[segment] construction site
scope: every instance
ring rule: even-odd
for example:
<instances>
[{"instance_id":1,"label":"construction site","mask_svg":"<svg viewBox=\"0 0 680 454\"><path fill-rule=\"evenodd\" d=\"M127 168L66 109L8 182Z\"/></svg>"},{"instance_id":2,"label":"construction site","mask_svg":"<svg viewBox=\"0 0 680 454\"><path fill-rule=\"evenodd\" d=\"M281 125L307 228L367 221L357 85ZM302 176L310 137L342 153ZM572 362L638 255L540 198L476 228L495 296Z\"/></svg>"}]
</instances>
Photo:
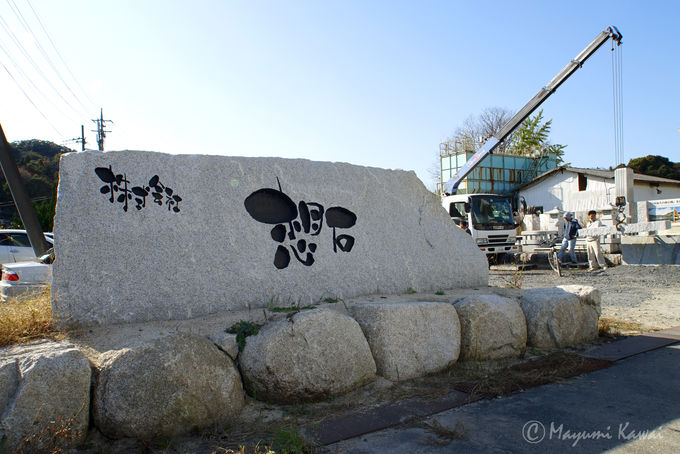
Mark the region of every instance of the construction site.
<instances>
[{"instance_id":1,"label":"construction site","mask_svg":"<svg viewBox=\"0 0 680 454\"><path fill-rule=\"evenodd\" d=\"M620 19L607 8L598 15L545 6L553 19L547 24L532 8L496 2L493 15L463 3L422 5L306 4L201 4L91 3L79 5L10 1L0 12L4 71L42 119L31 130L16 96L1 104L15 107L0 130L0 164L8 186L0 188L0 221L14 228L0 231L0 452L206 454L346 454L486 452L674 452L680 444L680 164L655 155L624 160L622 32L611 24L592 37L589 20ZM620 24L628 30L639 94L662 81L663 67L642 65L651 48L629 18ZM86 147L84 114L95 106L73 74L84 77L117 121L95 117L96 149ZM495 108L493 121L479 128L461 115L495 99L520 109ZM600 76L581 68L602 65L606 50L611 60L611 97L604 111ZM45 122L64 143L79 143L79 151L41 139L7 141L7 134L38 134ZM96 40L98 57L70 70L54 42L84 60ZM435 190L418 173L427 150L437 157ZM643 128L647 97L633 123L649 137L669 126ZM613 108L613 158L602 124ZM677 102L661 99L659 116L670 117ZM582 49L573 59L561 54L576 41ZM31 58L38 48L52 71ZM454 34L446 27L454 17L461 17ZM555 75L553 53L564 66ZM636 138L636 154L649 144ZM45 25L60 32L53 41ZM653 54L666 63L668 51ZM451 125L462 125L444 140ZM531 98L525 87L539 88Z\"/></svg>"}]
</instances>

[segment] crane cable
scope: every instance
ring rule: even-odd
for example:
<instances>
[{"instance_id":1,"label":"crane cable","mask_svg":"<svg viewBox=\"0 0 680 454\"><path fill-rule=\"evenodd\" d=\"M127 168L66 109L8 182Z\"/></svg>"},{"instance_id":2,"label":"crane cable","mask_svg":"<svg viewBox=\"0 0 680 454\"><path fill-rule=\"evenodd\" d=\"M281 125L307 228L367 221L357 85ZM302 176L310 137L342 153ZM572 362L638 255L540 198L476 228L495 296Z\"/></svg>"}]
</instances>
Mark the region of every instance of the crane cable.
<instances>
[{"instance_id":1,"label":"crane cable","mask_svg":"<svg viewBox=\"0 0 680 454\"><path fill-rule=\"evenodd\" d=\"M623 102L622 61L623 57L620 42L615 43L612 39L611 57L612 71L612 86L613 100L614 122L614 139L615 165L624 164L623 123Z\"/></svg>"}]
</instances>

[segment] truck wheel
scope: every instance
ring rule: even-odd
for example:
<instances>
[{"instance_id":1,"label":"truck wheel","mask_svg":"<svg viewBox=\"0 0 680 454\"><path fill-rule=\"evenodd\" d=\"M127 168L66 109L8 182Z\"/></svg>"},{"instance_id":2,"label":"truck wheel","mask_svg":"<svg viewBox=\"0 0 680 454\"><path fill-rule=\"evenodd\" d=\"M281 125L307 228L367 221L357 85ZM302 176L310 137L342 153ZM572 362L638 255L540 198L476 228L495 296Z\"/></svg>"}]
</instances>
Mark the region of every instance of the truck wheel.
<instances>
[{"instance_id":1,"label":"truck wheel","mask_svg":"<svg viewBox=\"0 0 680 454\"><path fill-rule=\"evenodd\" d=\"M493 254L488 254L487 257L489 264L489 266L494 265L499 265L505 263L507 259L507 254L505 253L495 253Z\"/></svg>"}]
</instances>

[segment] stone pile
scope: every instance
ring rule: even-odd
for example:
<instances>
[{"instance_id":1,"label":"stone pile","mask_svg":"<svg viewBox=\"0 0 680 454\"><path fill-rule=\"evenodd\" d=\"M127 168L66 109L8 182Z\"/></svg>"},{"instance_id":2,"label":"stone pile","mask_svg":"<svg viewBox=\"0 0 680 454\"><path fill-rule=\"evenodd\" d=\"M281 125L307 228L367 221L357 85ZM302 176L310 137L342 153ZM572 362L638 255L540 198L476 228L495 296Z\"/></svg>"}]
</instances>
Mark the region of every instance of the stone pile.
<instances>
[{"instance_id":1,"label":"stone pile","mask_svg":"<svg viewBox=\"0 0 680 454\"><path fill-rule=\"evenodd\" d=\"M517 299L490 294L476 294L462 298L450 297L448 302L353 301L345 312L324 307L284 314L266 324L257 334L246 338L244 351L238 352L233 334L215 333L209 337L179 333L165 334L154 340L104 352L91 364L79 347L53 342L4 349L0 362L0 408L3 443L0 452L14 452L20 445L32 452L52 443L61 448L80 445L86 436L90 417L98 431L111 438L131 437L144 440L160 437L170 437L227 423L242 411L246 392L258 400L286 403L318 400L352 391L376 379L377 375L396 382L443 371L459 360L484 360L521 356L527 347L558 348L590 341L597 337L601 298L596 288L580 286L521 290Z\"/></svg>"}]
</instances>

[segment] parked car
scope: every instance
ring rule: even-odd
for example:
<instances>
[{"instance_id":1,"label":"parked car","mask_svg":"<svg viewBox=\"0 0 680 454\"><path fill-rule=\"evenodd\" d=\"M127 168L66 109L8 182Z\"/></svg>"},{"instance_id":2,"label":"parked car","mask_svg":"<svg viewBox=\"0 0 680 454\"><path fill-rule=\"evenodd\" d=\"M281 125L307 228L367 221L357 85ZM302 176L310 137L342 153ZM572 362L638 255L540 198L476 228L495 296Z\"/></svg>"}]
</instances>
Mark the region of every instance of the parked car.
<instances>
[{"instance_id":1,"label":"parked car","mask_svg":"<svg viewBox=\"0 0 680 454\"><path fill-rule=\"evenodd\" d=\"M0 264L19 262L30 260L37 260L33 249L31 246L26 230L16 229L0 229ZM45 238L50 245L54 244L53 234L49 232L44 233Z\"/></svg>"},{"instance_id":2,"label":"parked car","mask_svg":"<svg viewBox=\"0 0 680 454\"><path fill-rule=\"evenodd\" d=\"M0 300L4 301L23 296L27 296L32 293L40 293L52 283L52 264L54 260L54 249L52 248L44 255L39 258L38 261L27 261L3 264L1 268L0 287Z\"/></svg>"}]
</instances>

